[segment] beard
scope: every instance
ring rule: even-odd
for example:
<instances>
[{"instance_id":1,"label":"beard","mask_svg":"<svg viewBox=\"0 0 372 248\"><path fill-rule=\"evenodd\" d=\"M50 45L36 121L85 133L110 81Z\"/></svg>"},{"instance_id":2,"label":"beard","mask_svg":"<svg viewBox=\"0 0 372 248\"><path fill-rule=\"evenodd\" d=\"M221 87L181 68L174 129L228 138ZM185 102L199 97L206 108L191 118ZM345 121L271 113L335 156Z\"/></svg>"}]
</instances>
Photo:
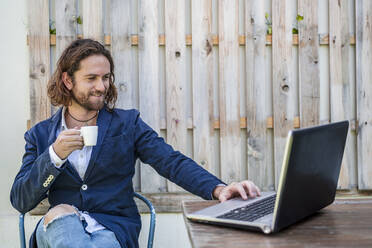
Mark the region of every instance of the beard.
<instances>
[{"instance_id":1,"label":"beard","mask_svg":"<svg viewBox=\"0 0 372 248\"><path fill-rule=\"evenodd\" d=\"M85 94L81 92L76 92L73 90L71 91L72 95L72 99L79 105L85 109L89 111L96 111L100 110L104 107L106 94L107 94L107 90L104 92L96 91L90 92L87 94ZM103 96L103 97L94 101L89 98L92 96Z\"/></svg>"}]
</instances>

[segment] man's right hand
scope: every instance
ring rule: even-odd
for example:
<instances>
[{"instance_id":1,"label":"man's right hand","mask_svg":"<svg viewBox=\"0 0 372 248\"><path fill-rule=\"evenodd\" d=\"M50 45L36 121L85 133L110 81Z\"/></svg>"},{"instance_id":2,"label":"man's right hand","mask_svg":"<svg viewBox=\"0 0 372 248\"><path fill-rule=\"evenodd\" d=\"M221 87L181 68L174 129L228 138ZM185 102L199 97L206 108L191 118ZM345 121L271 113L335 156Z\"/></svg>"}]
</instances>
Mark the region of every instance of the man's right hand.
<instances>
[{"instance_id":1,"label":"man's right hand","mask_svg":"<svg viewBox=\"0 0 372 248\"><path fill-rule=\"evenodd\" d=\"M55 142L52 144L54 152L58 155L59 158L63 160L67 158L74 150L80 150L82 149L84 145L83 138L80 134L79 130L75 128L76 129L70 129L62 131L58 136Z\"/></svg>"}]
</instances>

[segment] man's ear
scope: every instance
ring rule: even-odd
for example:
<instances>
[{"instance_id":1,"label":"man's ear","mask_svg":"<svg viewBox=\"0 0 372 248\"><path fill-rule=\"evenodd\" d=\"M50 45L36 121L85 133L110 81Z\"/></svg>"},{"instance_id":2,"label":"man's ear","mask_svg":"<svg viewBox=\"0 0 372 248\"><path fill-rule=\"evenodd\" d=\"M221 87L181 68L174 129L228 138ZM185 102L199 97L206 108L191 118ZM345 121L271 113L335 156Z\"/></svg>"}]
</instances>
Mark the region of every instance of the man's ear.
<instances>
[{"instance_id":1,"label":"man's ear","mask_svg":"<svg viewBox=\"0 0 372 248\"><path fill-rule=\"evenodd\" d=\"M66 73L68 72L63 72L62 75L62 80L64 84L67 88L67 89L72 90L73 86L73 83L71 77Z\"/></svg>"}]
</instances>

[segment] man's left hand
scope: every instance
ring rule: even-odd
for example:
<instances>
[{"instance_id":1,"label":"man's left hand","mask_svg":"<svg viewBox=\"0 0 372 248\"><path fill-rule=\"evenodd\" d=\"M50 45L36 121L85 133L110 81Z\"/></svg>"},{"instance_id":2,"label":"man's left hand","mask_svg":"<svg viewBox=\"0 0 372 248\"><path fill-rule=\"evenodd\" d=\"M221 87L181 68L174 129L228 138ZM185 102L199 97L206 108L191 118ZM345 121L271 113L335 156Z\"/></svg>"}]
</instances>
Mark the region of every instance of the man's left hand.
<instances>
[{"instance_id":1,"label":"man's left hand","mask_svg":"<svg viewBox=\"0 0 372 248\"><path fill-rule=\"evenodd\" d=\"M229 199L239 196L245 200L247 200L249 195L249 197L253 197L260 196L260 191L258 187L251 181L247 180L239 182L234 182L226 186L218 186L214 189L213 194L213 196L221 202L223 202Z\"/></svg>"}]
</instances>

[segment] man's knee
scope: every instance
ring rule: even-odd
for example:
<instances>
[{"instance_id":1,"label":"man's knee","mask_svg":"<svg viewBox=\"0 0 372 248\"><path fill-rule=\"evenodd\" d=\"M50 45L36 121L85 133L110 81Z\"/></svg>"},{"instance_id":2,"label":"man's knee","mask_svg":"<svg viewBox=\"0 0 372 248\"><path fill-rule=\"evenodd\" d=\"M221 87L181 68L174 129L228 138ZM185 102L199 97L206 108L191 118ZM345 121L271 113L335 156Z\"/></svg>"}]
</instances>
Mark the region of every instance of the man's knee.
<instances>
[{"instance_id":1,"label":"man's knee","mask_svg":"<svg viewBox=\"0 0 372 248\"><path fill-rule=\"evenodd\" d=\"M60 204L50 209L44 217L44 226L46 226L53 220L66 215L74 214L78 214L77 210L72 206L67 204Z\"/></svg>"}]
</instances>

